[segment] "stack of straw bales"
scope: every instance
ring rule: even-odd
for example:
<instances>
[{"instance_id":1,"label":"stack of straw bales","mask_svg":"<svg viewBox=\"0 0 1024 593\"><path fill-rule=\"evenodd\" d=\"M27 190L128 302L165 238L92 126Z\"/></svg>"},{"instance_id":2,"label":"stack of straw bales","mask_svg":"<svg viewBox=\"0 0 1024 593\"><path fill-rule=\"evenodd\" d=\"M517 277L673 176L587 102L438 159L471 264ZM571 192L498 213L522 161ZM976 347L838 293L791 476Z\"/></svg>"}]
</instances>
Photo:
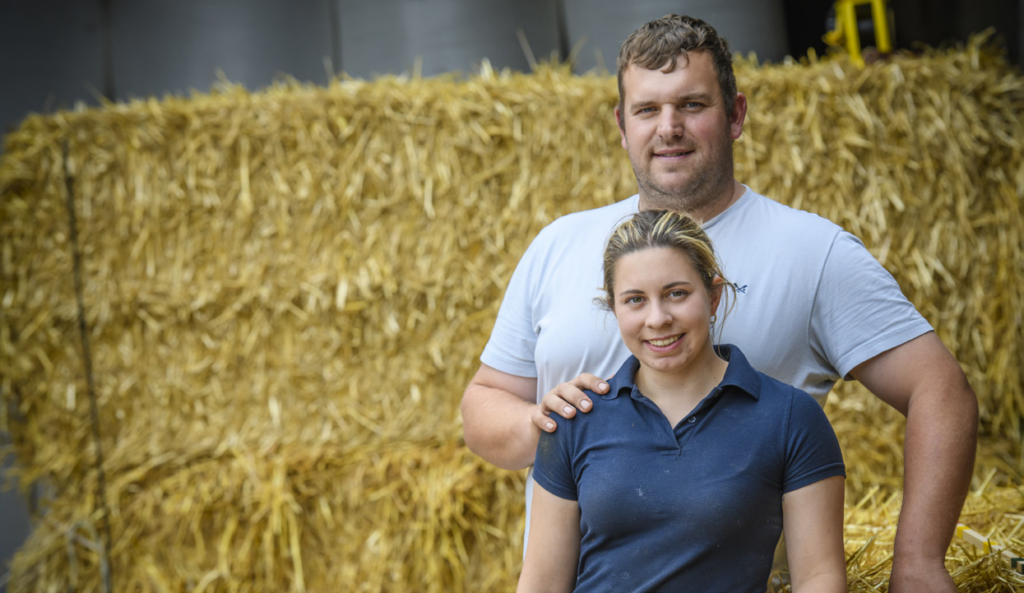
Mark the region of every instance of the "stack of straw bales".
<instances>
[{"instance_id":1,"label":"stack of straw bales","mask_svg":"<svg viewBox=\"0 0 1024 593\"><path fill-rule=\"evenodd\" d=\"M544 67L529 75L490 72L468 79L338 81L325 88L281 85L253 94L229 85L208 95L143 100L28 119L7 138L0 174L0 422L14 436L22 488L41 481L55 493L12 567L10 591L158 591L503 591L512 588L521 558L523 475L495 469L468 452L460 440L459 398L476 365L513 267L537 231L560 214L613 202L636 190L611 114L617 95L613 77L571 76L564 67ZM891 60L859 70L842 61L738 67L739 85L750 97L749 125L735 149L739 179L780 201L820 213L857 234L894 275L960 360L979 396L986 447L964 521L1021 553L1023 492L1008 483L1018 476L1022 411L1022 196L1024 192L1024 78L978 40L965 48ZM900 419L854 385L842 385L829 405L850 469L847 526L852 591L874 590L888 574L899 496L902 432ZM1005 592L1023 583L992 558L954 546L948 562L962 584ZM75 270L81 277L86 339L79 334ZM91 352L92 394L83 348ZM90 421L90 396L96 396L97 422ZM96 468L96 441L102 446L102 474Z\"/></svg>"}]
</instances>

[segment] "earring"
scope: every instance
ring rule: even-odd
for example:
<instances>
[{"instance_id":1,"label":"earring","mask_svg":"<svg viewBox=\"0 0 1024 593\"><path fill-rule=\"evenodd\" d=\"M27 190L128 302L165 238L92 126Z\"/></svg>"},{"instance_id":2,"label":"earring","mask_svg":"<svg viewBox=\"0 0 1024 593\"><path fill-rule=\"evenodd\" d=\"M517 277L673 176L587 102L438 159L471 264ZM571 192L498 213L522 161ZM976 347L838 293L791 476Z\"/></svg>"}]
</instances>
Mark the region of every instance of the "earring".
<instances>
[{"instance_id":1,"label":"earring","mask_svg":"<svg viewBox=\"0 0 1024 593\"><path fill-rule=\"evenodd\" d=\"M713 314L710 319L710 323L713 325L716 323L717 319L717 314Z\"/></svg>"}]
</instances>

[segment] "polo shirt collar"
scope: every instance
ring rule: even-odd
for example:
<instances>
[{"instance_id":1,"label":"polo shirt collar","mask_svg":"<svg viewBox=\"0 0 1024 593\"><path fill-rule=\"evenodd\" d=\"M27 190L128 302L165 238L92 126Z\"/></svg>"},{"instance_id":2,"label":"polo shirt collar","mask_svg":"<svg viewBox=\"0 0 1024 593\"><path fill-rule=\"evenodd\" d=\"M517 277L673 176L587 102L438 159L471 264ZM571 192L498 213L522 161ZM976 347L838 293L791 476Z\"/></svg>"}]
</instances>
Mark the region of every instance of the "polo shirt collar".
<instances>
[{"instance_id":1,"label":"polo shirt collar","mask_svg":"<svg viewBox=\"0 0 1024 593\"><path fill-rule=\"evenodd\" d=\"M757 373L751 366L738 347L732 345L724 344L715 347L717 354L730 363L718 388L733 386L755 399L759 399L760 389L760 379ZM640 365L638 359L631 355L608 382L610 388L607 394L601 395L602 399L614 399L623 393L628 397L635 386L634 377Z\"/></svg>"},{"instance_id":2,"label":"polo shirt collar","mask_svg":"<svg viewBox=\"0 0 1024 593\"><path fill-rule=\"evenodd\" d=\"M640 365L639 361L635 356L631 355L609 381L609 390L607 394L601 395L602 399L611 400L619 396L620 392L624 391L627 398L635 385L634 376Z\"/></svg>"},{"instance_id":3,"label":"polo shirt collar","mask_svg":"<svg viewBox=\"0 0 1024 593\"><path fill-rule=\"evenodd\" d=\"M719 386L723 388L727 386L735 386L755 399L759 399L760 391L760 378L757 372L749 363L738 347L728 344L723 344L714 347L719 356L729 362L726 372Z\"/></svg>"}]
</instances>

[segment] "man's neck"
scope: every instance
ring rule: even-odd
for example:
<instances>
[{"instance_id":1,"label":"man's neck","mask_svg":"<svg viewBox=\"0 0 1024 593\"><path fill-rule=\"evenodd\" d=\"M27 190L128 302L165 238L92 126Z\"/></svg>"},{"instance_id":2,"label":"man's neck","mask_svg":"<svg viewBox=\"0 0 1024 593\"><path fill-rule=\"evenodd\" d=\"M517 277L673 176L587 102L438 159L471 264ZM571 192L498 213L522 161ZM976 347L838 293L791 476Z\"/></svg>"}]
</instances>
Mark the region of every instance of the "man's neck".
<instances>
[{"instance_id":1,"label":"man's neck","mask_svg":"<svg viewBox=\"0 0 1024 593\"><path fill-rule=\"evenodd\" d=\"M740 199L746 190L744 186L734 179L733 179L729 187L721 193L718 198L710 202L706 206L685 210L686 214L699 221L706 222L717 216L726 210ZM641 189L639 201L639 210L645 210L655 208L659 209L664 207L645 198L643 191Z\"/></svg>"}]
</instances>

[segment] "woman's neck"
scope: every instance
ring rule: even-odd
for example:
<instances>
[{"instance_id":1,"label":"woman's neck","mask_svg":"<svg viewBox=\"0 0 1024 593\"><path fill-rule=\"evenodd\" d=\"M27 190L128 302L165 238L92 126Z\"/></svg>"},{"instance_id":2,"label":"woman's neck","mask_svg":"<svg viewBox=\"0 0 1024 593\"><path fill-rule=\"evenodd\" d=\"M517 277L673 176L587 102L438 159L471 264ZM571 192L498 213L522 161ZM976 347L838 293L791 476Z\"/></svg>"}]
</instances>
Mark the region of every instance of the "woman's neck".
<instances>
[{"instance_id":1,"label":"woman's neck","mask_svg":"<svg viewBox=\"0 0 1024 593\"><path fill-rule=\"evenodd\" d=\"M718 357L709 344L699 357L690 361L684 368L669 372L656 370L641 364L634 378L635 383L643 395L657 404L671 418L666 408L679 409L686 408L681 414L686 413L698 404L716 386L722 381L729 362Z\"/></svg>"}]
</instances>

